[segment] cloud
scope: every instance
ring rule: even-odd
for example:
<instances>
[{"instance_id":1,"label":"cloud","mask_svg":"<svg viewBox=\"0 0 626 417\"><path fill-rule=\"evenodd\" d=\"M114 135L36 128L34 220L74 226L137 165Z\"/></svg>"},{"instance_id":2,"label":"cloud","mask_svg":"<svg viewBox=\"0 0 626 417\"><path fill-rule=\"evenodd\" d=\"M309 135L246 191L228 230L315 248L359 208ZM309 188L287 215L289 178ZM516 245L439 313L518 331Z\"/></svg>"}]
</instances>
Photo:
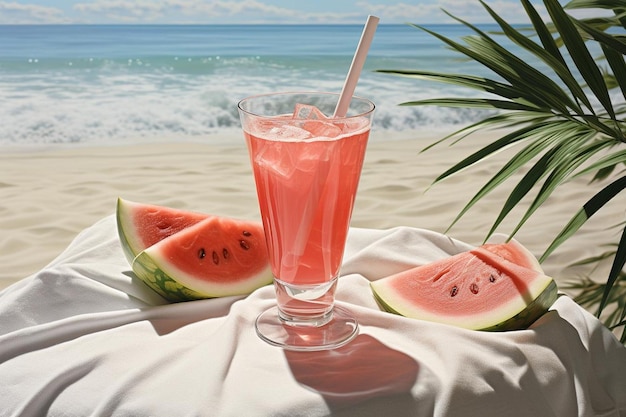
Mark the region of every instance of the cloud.
<instances>
[{"instance_id":1,"label":"cloud","mask_svg":"<svg viewBox=\"0 0 626 417\"><path fill-rule=\"evenodd\" d=\"M0 24L27 24L50 23L68 23L69 20L60 9L31 4L23 4L15 2L6 2L0 1Z\"/></svg>"},{"instance_id":2,"label":"cloud","mask_svg":"<svg viewBox=\"0 0 626 417\"><path fill-rule=\"evenodd\" d=\"M88 20L92 19L141 23L146 22L213 23L316 23L361 22L363 18L363 11L358 11L347 13L329 12L325 11L304 13L296 8L281 7L254 0L157 0L153 1L143 0L96 0L88 2L82 2L74 5L74 10L78 12L82 18Z\"/></svg>"},{"instance_id":3,"label":"cloud","mask_svg":"<svg viewBox=\"0 0 626 417\"><path fill-rule=\"evenodd\" d=\"M75 10L87 16L98 16L113 20L140 22L162 20L185 20L200 23L226 23L230 21L244 22L248 23L270 21L300 20L301 14L298 10L270 5L256 0L229 1L225 0L158 0L154 1L140 0L133 1L115 0L98 0L87 3L78 3L74 6ZM322 19L327 17L325 13L321 13L315 18Z\"/></svg>"},{"instance_id":4,"label":"cloud","mask_svg":"<svg viewBox=\"0 0 626 417\"><path fill-rule=\"evenodd\" d=\"M306 12L299 10L295 2L283 7L268 4L263 0L77 0L78 2L66 10L34 4L0 1L0 24L41 23L200 23L362 23L366 13L378 15L383 23L451 23L455 21L442 11L443 8L458 17L473 23L492 22L490 16L476 1L460 0L422 0L418 1L400 0L396 3L390 4L381 0L356 0L350 12L341 12L329 10ZM508 22L526 22L526 14L518 0L487 0L488 4ZM536 7L542 16L546 15L545 10L539 2Z\"/></svg>"},{"instance_id":5,"label":"cloud","mask_svg":"<svg viewBox=\"0 0 626 417\"><path fill-rule=\"evenodd\" d=\"M79 12L83 13L87 15L96 16L100 18L104 17L108 20L127 22L153 21L163 16L164 12L160 3L147 0L131 1L114 0L110 1L98 1L87 3L78 3L74 5L74 9Z\"/></svg>"},{"instance_id":6,"label":"cloud","mask_svg":"<svg viewBox=\"0 0 626 417\"><path fill-rule=\"evenodd\" d=\"M292 18L298 15L296 10L269 5L255 0L235 1L215 1L193 0L162 0L164 8L170 10L177 10L186 15L197 15L209 18L234 17L234 16L245 17L261 16L266 17Z\"/></svg>"},{"instance_id":7,"label":"cloud","mask_svg":"<svg viewBox=\"0 0 626 417\"><path fill-rule=\"evenodd\" d=\"M436 3L407 4L402 2L393 4L377 4L364 1L356 1L356 6L365 10L372 14L379 16L384 21L396 21L401 18L404 21L422 20L426 17L432 17L434 13L439 11L440 6Z\"/></svg>"},{"instance_id":8,"label":"cloud","mask_svg":"<svg viewBox=\"0 0 626 417\"><path fill-rule=\"evenodd\" d=\"M417 4L409 4L401 2L392 4L375 3L368 1L357 1L357 6L381 17L381 21L407 22L424 24L433 23L453 23L457 21L447 15L444 10L456 17L474 24L493 21L489 14L477 1L459 0L434 0ZM511 0L489 0L485 3L497 13L510 23L527 22L526 14L520 2ZM543 12L542 6L538 11Z\"/></svg>"}]
</instances>

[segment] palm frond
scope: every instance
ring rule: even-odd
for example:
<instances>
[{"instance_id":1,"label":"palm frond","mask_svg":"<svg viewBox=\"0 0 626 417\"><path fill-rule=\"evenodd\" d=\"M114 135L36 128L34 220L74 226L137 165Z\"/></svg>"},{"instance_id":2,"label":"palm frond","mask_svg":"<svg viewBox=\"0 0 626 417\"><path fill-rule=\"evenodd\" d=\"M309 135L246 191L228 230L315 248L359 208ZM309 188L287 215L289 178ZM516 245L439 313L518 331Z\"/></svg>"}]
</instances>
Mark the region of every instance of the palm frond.
<instances>
[{"instance_id":1,"label":"palm frond","mask_svg":"<svg viewBox=\"0 0 626 417\"><path fill-rule=\"evenodd\" d=\"M605 290L599 305L597 315L600 316L610 299L612 289L617 281L626 262L626 228L624 228L613 262L606 284ZM620 318L623 319L626 315L626 309L625 314Z\"/></svg>"},{"instance_id":2,"label":"palm frond","mask_svg":"<svg viewBox=\"0 0 626 417\"><path fill-rule=\"evenodd\" d=\"M519 182L509 196L489 233L491 235L512 209L516 207L538 182L542 178L547 177L532 203L513 230L509 234L514 236L538 208L545 202L558 186L570 179L572 173L592 155L604 149L609 145L605 142L594 142L584 146L591 134L582 132L578 137L576 132L561 131L559 144L543 155L543 156L528 172Z\"/></svg>"},{"instance_id":3,"label":"palm frond","mask_svg":"<svg viewBox=\"0 0 626 417\"><path fill-rule=\"evenodd\" d=\"M562 113L568 113L568 107L576 109L577 105L567 94L560 94L561 89L557 84L546 76L503 48L486 34L468 24L464 23L481 34L480 40L474 37L465 37L464 40L469 44L467 47L456 42L427 28L417 25L413 25L440 39L454 49L485 66L508 82L510 87L519 93L519 99L532 104L539 108L555 108ZM381 72L390 72L384 70Z\"/></svg>"},{"instance_id":4,"label":"palm frond","mask_svg":"<svg viewBox=\"0 0 626 417\"><path fill-rule=\"evenodd\" d=\"M542 152L551 145L551 140L543 137L532 142L520 151L507 163L478 191L458 214L446 231L447 232L480 200L516 172L523 166ZM506 146L527 138L533 136L537 131L542 129L544 125L541 124L521 129L509 134L474 153L449 169L435 179L434 184L474 164L492 154L503 149ZM486 241L492 233L491 231L485 238Z\"/></svg>"},{"instance_id":5,"label":"palm frond","mask_svg":"<svg viewBox=\"0 0 626 417\"><path fill-rule=\"evenodd\" d=\"M438 82L447 83L479 90L505 98L512 100L517 100L522 101L525 93L522 89L500 82L480 77L463 75L449 74L445 74L428 71L406 70L378 70L378 72L403 76L411 78L430 80ZM534 107L538 109L548 109L549 107L535 106Z\"/></svg>"},{"instance_id":6,"label":"palm frond","mask_svg":"<svg viewBox=\"0 0 626 417\"><path fill-rule=\"evenodd\" d=\"M616 331L619 327L623 327L620 339L621 343L626 343L626 274L620 274L612 288L607 304L611 304L614 307L604 315L603 320L607 327ZM576 293L574 300L580 305L590 310L597 307L601 299L606 292L607 285L593 281L586 276L578 280L569 282L562 284L563 289ZM608 254L613 256L615 251Z\"/></svg>"},{"instance_id":7,"label":"palm frond","mask_svg":"<svg viewBox=\"0 0 626 417\"><path fill-rule=\"evenodd\" d=\"M596 64L583 39L580 35L571 17L567 15L558 2L558 0L545 0L544 2L554 24L564 41L566 47L573 61L589 87L594 93L596 97L610 116L615 119L615 115L608 91L600 70Z\"/></svg>"},{"instance_id":8,"label":"palm frond","mask_svg":"<svg viewBox=\"0 0 626 417\"><path fill-rule=\"evenodd\" d=\"M436 99L428 99L401 103L400 106L415 106L422 105L429 106L434 105L444 107L479 108L488 108L504 110L513 110L530 112L537 111L537 108L527 105L507 100L481 99L466 98L440 98Z\"/></svg>"},{"instance_id":9,"label":"palm frond","mask_svg":"<svg viewBox=\"0 0 626 417\"><path fill-rule=\"evenodd\" d=\"M592 216L596 213L606 204L626 188L626 176L623 176L606 186L585 203L582 208L578 210L545 251L540 258L541 263L559 246L577 232L580 227Z\"/></svg>"},{"instance_id":10,"label":"palm frond","mask_svg":"<svg viewBox=\"0 0 626 417\"><path fill-rule=\"evenodd\" d=\"M584 104L589 109L593 108L590 101L568 67L565 60L559 50L545 25L534 8L528 0L521 0L530 17L534 27L543 43L544 49L520 32L516 30L503 19L498 16L494 11L481 1L481 2L501 28L506 35L517 44L534 55L549 66L559 77L569 89L573 96ZM577 113L581 114L583 110L576 106Z\"/></svg>"},{"instance_id":11,"label":"palm frond","mask_svg":"<svg viewBox=\"0 0 626 417\"><path fill-rule=\"evenodd\" d=\"M622 0L571 0L563 7L566 9L608 9L625 8L624 4Z\"/></svg>"},{"instance_id":12,"label":"palm frond","mask_svg":"<svg viewBox=\"0 0 626 417\"><path fill-rule=\"evenodd\" d=\"M626 100L626 64L624 60L624 55L626 52L622 53L619 52L606 45L602 45L602 50L613 73L611 74L613 82L619 87L622 93L622 95Z\"/></svg>"},{"instance_id":13,"label":"palm frond","mask_svg":"<svg viewBox=\"0 0 626 417\"><path fill-rule=\"evenodd\" d=\"M626 54L626 44L618 38L607 34L603 31L598 29L595 25L582 21L574 21L575 25L581 30L588 34L592 38L601 44L605 46L609 46L611 50L621 54Z\"/></svg>"},{"instance_id":14,"label":"palm frond","mask_svg":"<svg viewBox=\"0 0 626 417\"><path fill-rule=\"evenodd\" d=\"M592 172L599 172L602 177L598 179L606 179L611 172L613 171L617 164L626 162L626 149L603 156L585 168L579 171L571 177L573 178L585 176ZM608 169L608 172L604 172L605 169ZM593 179L596 180L595 176Z\"/></svg>"},{"instance_id":15,"label":"palm frond","mask_svg":"<svg viewBox=\"0 0 626 417\"><path fill-rule=\"evenodd\" d=\"M582 19L585 21L593 24L597 21L600 21L600 25L610 23L610 26L620 26L626 29L626 7L622 0L572 0L564 6L564 9L603 9L612 10L615 15L615 19Z\"/></svg>"}]
</instances>

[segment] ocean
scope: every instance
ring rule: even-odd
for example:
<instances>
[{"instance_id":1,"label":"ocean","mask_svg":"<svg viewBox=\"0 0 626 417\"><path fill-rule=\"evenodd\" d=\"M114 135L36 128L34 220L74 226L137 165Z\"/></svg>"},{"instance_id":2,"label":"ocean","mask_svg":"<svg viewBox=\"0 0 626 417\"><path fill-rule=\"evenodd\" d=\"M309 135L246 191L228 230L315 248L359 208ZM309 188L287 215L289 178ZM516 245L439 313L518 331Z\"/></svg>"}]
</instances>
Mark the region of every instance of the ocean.
<instances>
[{"instance_id":1,"label":"ocean","mask_svg":"<svg viewBox=\"0 0 626 417\"><path fill-rule=\"evenodd\" d=\"M362 25L20 25L0 27L0 145L78 144L103 145L158 139L164 141L192 140L220 141L220 132L240 128L235 104L246 96L275 91L302 90L340 91L362 31ZM436 38L410 25L382 25L378 28L355 94L371 99L377 106L373 127L378 141L393 136L385 133L414 129L425 131L460 127L483 116L481 111L427 107L399 107L402 102L431 97L468 95L468 91L452 86L374 72L378 69L424 69L449 72L463 71L486 75L483 69L449 50ZM433 25L431 29L454 39L469 33L462 25Z\"/></svg>"}]
</instances>

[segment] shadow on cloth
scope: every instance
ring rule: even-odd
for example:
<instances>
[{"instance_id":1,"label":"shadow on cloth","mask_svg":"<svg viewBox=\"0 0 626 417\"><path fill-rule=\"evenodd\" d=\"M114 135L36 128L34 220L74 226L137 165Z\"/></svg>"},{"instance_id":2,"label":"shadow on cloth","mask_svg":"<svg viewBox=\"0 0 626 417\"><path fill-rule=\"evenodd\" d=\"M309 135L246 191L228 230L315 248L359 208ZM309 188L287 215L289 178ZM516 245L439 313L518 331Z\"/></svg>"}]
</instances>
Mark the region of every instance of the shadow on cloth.
<instances>
[{"instance_id":1,"label":"shadow on cloth","mask_svg":"<svg viewBox=\"0 0 626 417\"><path fill-rule=\"evenodd\" d=\"M399 416L415 415L418 405L411 394L411 389L416 382L420 365L410 356L390 348L370 335L360 334L350 343L337 349L311 352L285 351L285 355L293 375L298 382L309 389L322 395L334 415L341 415L341 410L350 407L350 413L354 414L356 409L361 410L360 416L388 415Z\"/></svg>"}]
</instances>

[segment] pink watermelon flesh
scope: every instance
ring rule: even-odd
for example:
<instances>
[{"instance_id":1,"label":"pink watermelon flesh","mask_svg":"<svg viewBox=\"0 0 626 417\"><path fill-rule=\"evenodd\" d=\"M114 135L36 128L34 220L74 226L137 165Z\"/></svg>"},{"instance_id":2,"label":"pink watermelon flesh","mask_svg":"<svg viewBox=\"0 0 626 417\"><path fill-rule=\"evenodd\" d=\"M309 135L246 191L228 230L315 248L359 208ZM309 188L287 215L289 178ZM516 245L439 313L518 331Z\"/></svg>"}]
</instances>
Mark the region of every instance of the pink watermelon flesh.
<instances>
[{"instance_id":1,"label":"pink watermelon flesh","mask_svg":"<svg viewBox=\"0 0 626 417\"><path fill-rule=\"evenodd\" d=\"M516 240L513 239L506 243L498 244L490 243L482 245L481 248L493 253L517 265L536 270L543 273L543 271L537 259L522 245Z\"/></svg>"},{"instance_id":2,"label":"pink watermelon flesh","mask_svg":"<svg viewBox=\"0 0 626 417\"><path fill-rule=\"evenodd\" d=\"M546 311L556 298L557 290L553 280L544 274L535 258L518 242L512 241L506 244L490 244L425 265L413 268L371 283L373 292L384 309L404 316L449 324L470 329L491 330L512 330L526 327Z\"/></svg>"},{"instance_id":3,"label":"pink watermelon flesh","mask_svg":"<svg viewBox=\"0 0 626 417\"><path fill-rule=\"evenodd\" d=\"M117 224L119 237L127 260L132 264L134 258L143 250L166 238L207 218L207 214L199 213L166 207L139 203L126 200L118 199L117 208Z\"/></svg>"},{"instance_id":4,"label":"pink watermelon flesh","mask_svg":"<svg viewBox=\"0 0 626 417\"><path fill-rule=\"evenodd\" d=\"M133 262L133 272L159 293L172 301L247 294L262 286L269 284L272 280L263 229L260 223L215 216L211 216L154 244L140 253Z\"/></svg>"}]
</instances>

